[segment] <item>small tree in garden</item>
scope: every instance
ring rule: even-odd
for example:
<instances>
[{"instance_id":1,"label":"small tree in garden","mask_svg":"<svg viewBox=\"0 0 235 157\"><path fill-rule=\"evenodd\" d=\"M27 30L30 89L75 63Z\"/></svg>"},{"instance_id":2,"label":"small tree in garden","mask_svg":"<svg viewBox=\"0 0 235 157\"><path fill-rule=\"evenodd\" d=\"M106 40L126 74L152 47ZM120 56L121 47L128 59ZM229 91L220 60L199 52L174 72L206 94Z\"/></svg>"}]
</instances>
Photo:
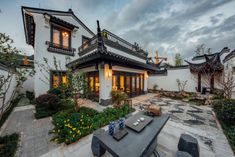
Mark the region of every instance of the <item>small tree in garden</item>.
<instances>
[{"instance_id":1,"label":"small tree in garden","mask_svg":"<svg viewBox=\"0 0 235 157\"><path fill-rule=\"evenodd\" d=\"M7 104L6 99L8 93L9 95L9 91L11 86L14 79L16 80L16 85L13 90L10 94L10 99L8 100L12 101L17 93L29 76L33 76L35 72L34 69L28 68L23 68L19 66L20 62L19 57L20 51L18 50L14 47L12 47L13 41L10 37L5 34L0 33L0 62L7 65L7 66L5 74L1 73L0 76L0 95L2 98L0 114L0 119L1 119L5 111L11 107L11 104L7 105L9 106L4 106Z\"/></svg>"},{"instance_id":2,"label":"small tree in garden","mask_svg":"<svg viewBox=\"0 0 235 157\"><path fill-rule=\"evenodd\" d=\"M72 72L72 70L70 69L68 69L67 72L69 83L68 88L72 95L77 105L77 107L81 107L79 106L84 102L80 99L77 98L87 98L89 93L88 90L88 86L87 79L85 74L80 72Z\"/></svg>"},{"instance_id":3,"label":"small tree in garden","mask_svg":"<svg viewBox=\"0 0 235 157\"><path fill-rule=\"evenodd\" d=\"M218 82L224 93L224 98L229 99L231 99L232 95L232 92L235 87L235 80L231 71L226 74L225 72L223 72L222 77Z\"/></svg>"},{"instance_id":4,"label":"small tree in garden","mask_svg":"<svg viewBox=\"0 0 235 157\"><path fill-rule=\"evenodd\" d=\"M176 79L177 84L179 92L184 92L184 90L187 84L187 80L183 81L179 79Z\"/></svg>"},{"instance_id":5,"label":"small tree in garden","mask_svg":"<svg viewBox=\"0 0 235 157\"><path fill-rule=\"evenodd\" d=\"M176 53L175 56L175 66L181 66L183 64L183 60L180 54L181 53Z\"/></svg>"},{"instance_id":6,"label":"small tree in garden","mask_svg":"<svg viewBox=\"0 0 235 157\"><path fill-rule=\"evenodd\" d=\"M154 89L156 91L158 87L158 85L156 83L153 87L153 91Z\"/></svg>"}]
</instances>

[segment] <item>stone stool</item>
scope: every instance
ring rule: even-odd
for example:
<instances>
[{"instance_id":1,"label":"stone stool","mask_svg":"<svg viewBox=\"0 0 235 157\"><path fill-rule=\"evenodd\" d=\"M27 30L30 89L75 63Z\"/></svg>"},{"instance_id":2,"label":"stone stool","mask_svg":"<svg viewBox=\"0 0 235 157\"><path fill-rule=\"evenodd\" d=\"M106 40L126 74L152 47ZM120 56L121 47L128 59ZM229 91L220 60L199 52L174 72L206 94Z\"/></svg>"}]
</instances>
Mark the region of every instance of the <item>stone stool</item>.
<instances>
[{"instance_id":1,"label":"stone stool","mask_svg":"<svg viewBox=\"0 0 235 157\"><path fill-rule=\"evenodd\" d=\"M98 138L96 137L99 136L100 132L101 133L105 131L103 129L99 129L95 131L93 135L92 140L91 147L93 155L96 156L101 157L106 151L100 144L100 142Z\"/></svg>"},{"instance_id":2,"label":"stone stool","mask_svg":"<svg viewBox=\"0 0 235 157\"><path fill-rule=\"evenodd\" d=\"M197 139L196 139L193 137L189 135L185 134L181 134L181 136L179 140L178 146L178 150L181 151L187 152L188 153L194 157L199 157L199 148Z\"/></svg>"},{"instance_id":3,"label":"stone stool","mask_svg":"<svg viewBox=\"0 0 235 157\"><path fill-rule=\"evenodd\" d=\"M189 153L181 151L177 151L176 154L176 156L174 157L192 157Z\"/></svg>"}]
</instances>

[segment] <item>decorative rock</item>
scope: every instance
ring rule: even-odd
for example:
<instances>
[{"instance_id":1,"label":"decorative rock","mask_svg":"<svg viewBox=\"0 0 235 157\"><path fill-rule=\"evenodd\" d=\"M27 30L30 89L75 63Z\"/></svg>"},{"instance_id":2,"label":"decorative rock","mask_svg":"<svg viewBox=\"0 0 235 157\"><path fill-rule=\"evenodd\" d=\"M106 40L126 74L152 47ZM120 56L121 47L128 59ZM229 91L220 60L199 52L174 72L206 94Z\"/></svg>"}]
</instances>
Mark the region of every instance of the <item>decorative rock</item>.
<instances>
[{"instance_id":1,"label":"decorative rock","mask_svg":"<svg viewBox=\"0 0 235 157\"><path fill-rule=\"evenodd\" d=\"M107 151L100 145L100 142L98 138L97 137L101 132L105 132L104 131L103 129L98 129L98 130L94 132L92 139L91 147L93 155L96 156L100 157L101 156Z\"/></svg>"},{"instance_id":2,"label":"decorative rock","mask_svg":"<svg viewBox=\"0 0 235 157\"><path fill-rule=\"evenodd\" d=\"M161 107L156 105L150 105L148 108L148 112L154 113L156 116L160 116L161 114Z\"/></svg>"},{"instance_id":3,"label":"decorative rock","mask_svg":"<svg viewBox=\"0 0 235 157\"><path fill-rule=\"evenodd\" d=\"M189 153L181 151L177 151L176 154L176 156L174 157L192 157Z\"/></svg>"},{"instance_id":4,"label":"decorative rock","mask_svg":"<svg viewBox=\"0 0 235 157\"><path fill-rule=\"evenodd\" d=\"M196 139L193 137L189 135L185 134L181 134L181 135L178 145L178 150L181 151L187 152L193 156L194 157L199 157L199 148L197 139Z\"/></svg>"}]
</instances>

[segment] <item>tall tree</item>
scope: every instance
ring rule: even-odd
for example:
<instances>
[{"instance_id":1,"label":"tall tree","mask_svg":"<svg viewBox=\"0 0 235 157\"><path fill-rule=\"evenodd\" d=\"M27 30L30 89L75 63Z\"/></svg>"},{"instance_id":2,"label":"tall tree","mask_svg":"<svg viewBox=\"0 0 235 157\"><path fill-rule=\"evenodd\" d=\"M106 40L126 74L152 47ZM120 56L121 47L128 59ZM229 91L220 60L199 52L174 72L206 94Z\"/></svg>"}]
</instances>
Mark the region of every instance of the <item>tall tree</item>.
<instances>
[{"instance_id":1,"label":"tall tree","mask_svg":"<svg viewBox=\"0 0 235 157\"><path fill-rule=\"evenodd\" d=\"M198 56L206 54L212 54L211 49L212 48L207 48L206 49L205 44L199 44L201 45L197 45L195 51L194 51L197 57Z\"/></svg>"},{"instance_id":2,"label":"tall tree","mask_svg":"<svg viewBox=\"0 0 235 157\"><path fill-rule=\"evenodd\" d=\"M175 66L181 66L183 64L183 60L180 54L181 53L176 53L175 56Z\"/></svg>"}]
</instances>

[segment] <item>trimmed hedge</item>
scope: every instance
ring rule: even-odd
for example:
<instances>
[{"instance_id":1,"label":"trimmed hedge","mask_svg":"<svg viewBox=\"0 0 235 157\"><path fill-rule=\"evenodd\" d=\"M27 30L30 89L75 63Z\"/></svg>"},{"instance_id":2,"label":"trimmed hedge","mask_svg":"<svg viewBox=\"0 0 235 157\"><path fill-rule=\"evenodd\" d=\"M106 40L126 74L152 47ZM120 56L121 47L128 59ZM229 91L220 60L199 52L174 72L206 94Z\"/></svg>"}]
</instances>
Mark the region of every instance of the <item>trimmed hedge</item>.
<instances>
[{"instance_id":1,"label":"trimmed hedge","mask_svg":"<svg viewBox=\"0 0 235 157\"><path fill-rule=\"evenodd\" d=\"M14 157L15 154L18 147L19 135L20 134L13 133L15 134L8 135L1 137L0 138L0 156L3 157Z\"/></svg>"},{"instance_id":2,"label":"trimmed hedge","mask_svg":"<svg viewBox=\"0 0 235 157\"><path fill-rule=\"evenodd\" d=\"M226 135L229 142L231 146L234 153L235 153L235 100L219 100L214 102L213 107L218 119L219 120L225 134Z\"/></svg>"},{"instance_id":3,"label":"trimmed hedge","mask_svg":"<svg viewBox=\"0 0 235 157\"><path fill-rule=\"evenodd\" d=\"M53 133L55 136L52 140L56 142L61 143L70 144L91 133L95 130L106 125L111 121L117 120L121 117L123 117L128 114L132 111L129 105L126 104L119 108L107 108L102 112L98 112L95 110L90 108L82 107L77 111L73 109L65 110L67 111L62 111L52 116L52 122L55 126L54 129L49 133Z\"/></svg>"},{"instance_id":4,"label":"trimmed hedge","mask_svg":"<svg viewBox=\"0 0 235 157\"><path fill-rule=\"evenodd\" d=\"M36 119L43 118L51 116L56 113L62 110L70 109L75 107L75 104L73 100L71 99L60 99L57 95L53 94L45 94L43 95L42 95L37 98L36 99L36 110L35 117Z\"/></svg>"},{"instance_id":5,"label":"trimmed hedge","mask_svg":"<svg viewBox=\"0 0 235 157\"><path fill-rule=\"evenodd\" d=\"M225 123L231 125L231 124L235 125L235 100L218 100L220 101L215 101L213 105L214 111L215 111L218 118L224 122L222 123Z\"/></svg>"}]
</instances>

